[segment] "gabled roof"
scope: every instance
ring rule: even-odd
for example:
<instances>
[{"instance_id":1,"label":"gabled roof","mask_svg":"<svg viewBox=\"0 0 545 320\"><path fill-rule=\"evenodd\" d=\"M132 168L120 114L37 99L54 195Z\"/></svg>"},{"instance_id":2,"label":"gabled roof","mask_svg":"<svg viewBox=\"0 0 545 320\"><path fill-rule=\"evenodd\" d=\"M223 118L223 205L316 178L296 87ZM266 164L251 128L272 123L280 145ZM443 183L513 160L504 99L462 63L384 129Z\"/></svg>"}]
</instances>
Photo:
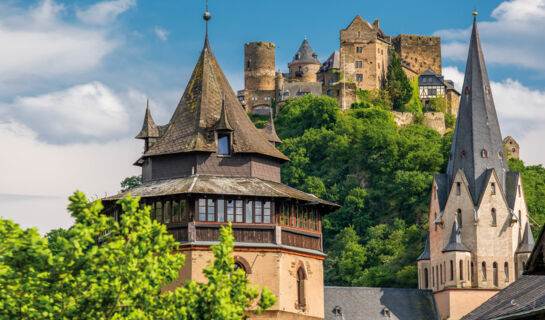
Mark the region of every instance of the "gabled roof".
<instances>
[{"instance_id":1,"label":"gabled roof","mask_svg":"<svg viewBox=\"0 0 545 320\"><path fill-rule=\"evenodd\" d=\"M217 61L206 37L204 46L185 91L170 121L167 129L163 136L145 153L144 157L168 154L191 152L216 152L216 144L214 137L213 130L220 119L222 106L224 105L225 115L233 131L233 139L232 143L234 153L253 153L275 158L286 162L288 158L279 151L263 137L255 127L240 104Z\"/></svg>"},{"instance_id":2,"label":"gabled roof","mask_svg":"<svg viewBox=\"0 0 545 320\"><path fill-rule=\"evenodd\" d=\"M378 19L376 19L376 21L377 25L373 24L370 23L366 21L358 14L350 23L344 30L347 30L351 28L356 24L361 23L366 26L371 30L373 30L377 32L377 37L383 40L386 40L387 36L386 35L381 29L378 25Z\"/></svg>"},{"instance_id":3,"label":"gabled roof","mask_svg":"<svg viewBox=\"0 0 545 320\"><path fill-rule=\"evenodd\" d=\"M440 320L433 294L431 290L425 290L398 288L345 287L324 286L324 312L325 320L355 319L378 320L395 320L399 319L408 320ZM337 315L333 312L337 310Z\"/></svg>"},{"instance_id":4,"label":"gabled roof","mask_svg":"<svg viewBox=\"0 0 545 320\"><path fill-rule=\"evenodd\" d=\"M282 141L278 136L276 132L274 124L274 120L272 116L272 112L269 112L269 118L264 128L260 129L261 132L269 142L274 143L282 143Z\"/></svg>"},{"instance_id":5,"label":"gabled roof","mask_svg":"<svg viewBox=\"0 0 545 320\"><path fill-rule=\"evenodd\" d=\"M143 124L142 128L140 132L135 138L135 139L139 139L154 138L160 137L160 133L159 130L152 117L151 114L149 106L149 100L147 100L147 105Z\"/></svg>"},{"instance_id":6,"label":"gabled roof","mask_svg":"<svg viewBox=\"0 0 545 320\"><path fill-rule=\"evenodd\" d=\"M529 221L527 221L522 239L517 248L516 253L530 253L532 252L535 245Z\"/></svg>"},{"instance_id":7,"label":"gabled roof","mask_svg":"<svg viewBox=\"0 0 545 320\"><path fill-rule=\"evenodd\" d=\"M290 65L296 63L320 63L317 54L313 51L308 42L306 39L304 39L293 59L290 64Z\"/></svg>"},{"instance_id":8,"label":"gabled roof","mask_svg":"<svg viewBox=\"0 0 545 320\"><path fill-rule=\"evenodd\" d=\"M506 180L505 187L506 197L510 210L514 210L515 201L517 196L518 184L520 176L520 172L515 172L511 171L506 173Z\"/></svg>"},{"instance_id":9,"label":"gabled roof","mask_svg":"<svg viewBox=\"0 0 545 320\"><path fill-rule=\"evenodd\" d=\"M502 136L491 91L475 17L471 38L459 111L454 134L450 158L447 169L447 173L451 182L458 170L463 170L468 180L470 192L475 203L479 198L483 185L484 176L487 169L495 169L499 182L502 186L505 181L505 172L509 171L503 149ZM481 156L482 150L487 150L488 157Z\"/></svg>"},{"instance_id":10,"label":"gabled roof","mask_svg":"<svg viewBox=\"0 0 545 320\"><path fill-rule=\"evenodd\" d=\"M450 187L448 184L448 176L445 174L435 174L434 176L436 184L437 184L437 194L441 212L444 210L448 198Z\"/></svg>"},{"instance_id":11,"label":"gabled roof","mask_svg":"<svg viewBox=\"0 0 545 320\"><path fill-rule=\"evenodd\" d=\"M443 252L456 251L471 251L462 243L461 232L459 229L457 219L454 219L454 221L450 237L449 242L446 247L441 251Z\"/></svg>"},{"instance_id":12,"label":"gabled roof","mask_svg":"<svg viewBox=\"0 0 545 320\"><path fill-rule=\"evenodd\" d=\"M532 319L531 314L532 311L540 311L542 315L545 304L545 276L531 275L525 275L520 278L493 296L478 307L462 318L462 320L468 320L511 319L509 315L515 316L517 314L526 313L527 317L513 317L512 319Z\"/></svg>"},{"instance_id":13,"label":"gabled roof","mask_svg":"<svg viewBox=\"0 0 545 320\"><path fill-rule=\"evenodd\" d=\"M417 261L424 260L430 260L430 236L428 231L428 235L426 239L425 246L425 247L422 253L417 259Z\"/></svg>"},{"instance_id":14,"label":"gabled roof","mask_svg":"<svg viewBox=\"0 0 545 320\"><path fill-rule=\"evenodd\" d=\"M333 69L340 69L340 54L338 50L335 50L321 66L319 71L322 72L326 72Z\"/></svg>"}]
</instances>

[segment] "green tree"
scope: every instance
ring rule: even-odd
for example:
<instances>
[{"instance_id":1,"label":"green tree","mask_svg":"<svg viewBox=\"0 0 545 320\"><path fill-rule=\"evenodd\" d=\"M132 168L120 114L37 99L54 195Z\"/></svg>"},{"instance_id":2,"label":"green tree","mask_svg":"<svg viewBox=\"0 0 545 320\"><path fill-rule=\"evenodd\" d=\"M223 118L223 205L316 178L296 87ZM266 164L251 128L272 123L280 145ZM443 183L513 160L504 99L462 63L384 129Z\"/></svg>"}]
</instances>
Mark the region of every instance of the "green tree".
<instances>
[{"instance_id":1,"label":"green tree","mask_svg":"<svg viewBox=\"0 0 545 320\"><path fill-rule=\"evenodd\" d=\"M210 282L204 284L190 282L171 291L162 293L164 285L176 280L184 259L182 254L172 254L177 245L172 236L167 233L164 225L150 219L149 207L139 208L138 198L126 197L118 201L123 211L120 222L101 214L103 208L100 201L88 202L83 192L76 192L70 199L69 209L77 222L68 230L56 230L42 238L34 228L24 230L9 220L0 219L0 298L0 318L18 319L242 319L246 308L259 297L257 313L275 303L274 296L264 287L260 297L256 288L247 288L248 282L240 272L233 272L234 264L230 256L233 246L230 228L223 229L219 245L212 248L215 256L214 264L203 271ZM199 311L205 305L213 309L209 318Z\"/></svg>"},{"instance_id":2,"label":"green tree","mask_svg":"<svg viewBox=\"0 0 545 320\"><path fill-rule=\"evenodd\" d=\"M442 95L438 95L437 97L431 98L426 107L430 111L440 112L447 113L451 108L451 102L443 96Z\"/></svg>"},{"instance_id":3,"label":"green tree","mask_svg":"<svg viewBox=\"0 0 545 320\"><path fill-rule=\"evenodd\" d=\"M415 80L410 82L412 90L411 97L409 101L399 110L405 112L418 113L422 113L423 109L423 107L421 99L419 92L418 78L416 77L415 76Z\"/></svg>"},{"instance_id":4,"label":"green tree","mask_svg":"<svg viewBox=\"0 0 545 320\"><path fill-rule=\"evenodd\" d=\"M127 177L120 183L122 190L121 188L121 192L124 192L132 189L141 185L142 183L142 177L140 174L139 176L135 176Z\"/></svg>"},{"instance_id":5,"label":"green tree","mask_svg":"<svg viewBox=\"0 0 545 320\"><path fill-rule=\"evenodd\" d=\"M335 236L332 246L325 264L326 284L331 285L350 285L357 279L362 277L365 264L367 257L367 251L359 242L359 237L352 226L350 226L345 228Z\"/></svg>"},{"instance_id":6,"label":"green tree","mask_svg":"<svg viewBox=\"0 0 545 320\"><path fill-rule=\"evenodd\" d=\"M394 110L400 110L411 100L412 94L413 89L410 81L403 70L401 60L397 54L398 53L393 52L390 65L389 66L386 79L386 90L389 94L391 101L392 101Z\"/></svg>"}]
</instances>

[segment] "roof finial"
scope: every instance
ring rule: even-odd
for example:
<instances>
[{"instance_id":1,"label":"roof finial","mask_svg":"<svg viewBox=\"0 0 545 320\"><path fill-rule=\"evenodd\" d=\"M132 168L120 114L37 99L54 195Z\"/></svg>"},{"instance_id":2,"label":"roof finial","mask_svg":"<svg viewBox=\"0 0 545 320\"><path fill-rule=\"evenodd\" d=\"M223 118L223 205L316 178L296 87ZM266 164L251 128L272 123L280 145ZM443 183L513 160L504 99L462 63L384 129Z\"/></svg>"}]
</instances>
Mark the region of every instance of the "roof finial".
<instances>
[{"instance_id":1,"label":"roof finial","mask_svg":"<svg viewBox=\"0 0 545 320\"><path fill-rule=\"evenodd\" d=\"M149 109L149 97L147 97L147 109Z\"/></svg>"},{"instance_id":2,"label":"roof finial","mask_svg":"<svg viewBox=\"0 0 545 320\"><path fill-rule=\"evenodd\" d=\"M211 18L211 15L209 11L208 10L208 0L206 0L206 10L204 14L203 13L203 18L206 22L206 38L208 38L208 22Z\"/></svg>"}]
</instances>

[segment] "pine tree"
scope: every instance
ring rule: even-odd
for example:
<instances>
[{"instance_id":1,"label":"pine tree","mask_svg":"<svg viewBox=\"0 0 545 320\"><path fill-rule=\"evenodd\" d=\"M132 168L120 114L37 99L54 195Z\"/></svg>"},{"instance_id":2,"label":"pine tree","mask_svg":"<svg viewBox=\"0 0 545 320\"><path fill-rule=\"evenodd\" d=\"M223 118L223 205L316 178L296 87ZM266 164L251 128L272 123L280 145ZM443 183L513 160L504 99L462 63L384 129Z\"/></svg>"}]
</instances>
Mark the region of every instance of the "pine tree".
<instances>
[{"instance_id":1,"label":"pine tree","mask_svg":"<svg viewBox=\"0 0 545 320\"><path fill-rule=\"evenodd\" d=\"M395 52L392 55L392 59L388 70L386 82L386 89L390 96L391 101L393 102L393 106L394 110L399 110L405 106L408 103L412 96L412 89L410 81L403 70L401 64L401 60Z\"/></svg>"}]
</instances>

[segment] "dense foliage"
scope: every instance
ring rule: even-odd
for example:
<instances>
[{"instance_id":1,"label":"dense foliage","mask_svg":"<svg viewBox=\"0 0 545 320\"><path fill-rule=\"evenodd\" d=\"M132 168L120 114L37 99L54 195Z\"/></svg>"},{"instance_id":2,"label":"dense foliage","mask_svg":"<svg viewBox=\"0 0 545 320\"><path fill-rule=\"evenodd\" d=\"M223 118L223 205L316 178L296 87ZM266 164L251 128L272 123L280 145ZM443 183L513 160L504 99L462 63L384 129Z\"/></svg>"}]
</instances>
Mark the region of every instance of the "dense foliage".
<instances>
[{"instance_id":1,"label":"dense foliage","mask_svg":"<svg viewBox=\"0 0 545 320\"><path fill-rule=\"evenodd\" d=\"M393 104L393 110L405 111L403 109L410 100L413 95L413 88L410 81L403 70L401 60L397 54L398 53L393 52L392 55L386 78L386 92L388 93Z\"/></svg>"},{"instance_id":2,"label":"dense foliage","mask_svg":"<svg viewBox=\"0 0 545 320\"><path fill-rule=\"evenodd\" d=\"M11 319L243 319L247 308L257 301L256 311L260 312L275 303L275 297L265 287L260 295L257 288L250 288L243 271L234 271L234 261L231 256L234 239L229 228L222 228L219 245L213 247L214 260L212 265L203 270L207 283L190 282L171 291L162 292L165 285L177 280L180 268L184 261L184 254L173 254L177 242L167 233L164 225L150 219L149 207L139 208L138 198L125 197L118 202L122 207L123 213L119 222L101 214L102 208L100 201L89 202L81 192L76 192L70 199L69 209L77 222L68 230L56 230L43 237L34 229L24 230L9 220L0 219L0 319Z\"/></svg>"},{"instance_id":3,"label":"dense foliage","mask_svg":"<svg viewBox=\"0 0 545 320\"><path fill-rule=\"evenodd\" d=\"M142 184L142 176L140 175L136 176L133 176L127 177L120 183L122 190L121 188L121 192L127 191L139 186Z\"/></svg>"},{"instance_id":4,"label":"dense foliage","mask_svg":"<svg viewBox=\"0 0 545 320\"><path fill-rule=\"evenodd\" d=\"M284 166L282 172L283 182L342 205L342 209L326 217L323 224L326 250L329 256L326 261L326 283L340 285L359 285L415 287L417 278L415 260L422 250L425 237L430 186L433 174L445 168L446 161L452 136L448 134L443 138L435 131L424 126L415 124L398 129L391 113L367 103L356 103L351 110L340 112L336 101L328 97L305 97L289 102L279 113L276 123L277 132L284 142L279 148L292 160Z\"/></svg>"}]
</instances>

